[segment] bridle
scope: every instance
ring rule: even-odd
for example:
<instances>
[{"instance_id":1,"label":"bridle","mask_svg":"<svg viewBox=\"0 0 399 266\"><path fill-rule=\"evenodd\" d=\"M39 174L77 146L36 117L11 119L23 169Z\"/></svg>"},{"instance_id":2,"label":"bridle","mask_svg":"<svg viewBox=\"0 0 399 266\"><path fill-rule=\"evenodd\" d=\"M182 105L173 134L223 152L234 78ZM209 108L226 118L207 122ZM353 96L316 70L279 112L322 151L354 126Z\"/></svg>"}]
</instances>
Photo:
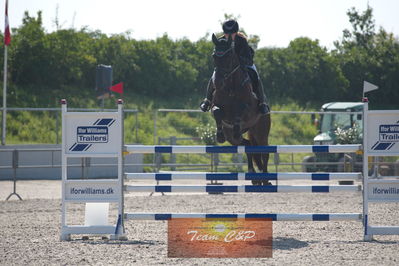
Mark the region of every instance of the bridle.
<instances>
[{"instance_id":1,"label":"bridle","mask_svg":"<svg viewBox=\"0 0 399 266\"><path fill-rule=\"evenodd\" d=\"M229 78L239 69L240 65L239 62L236 67L233 67L233 58L235 54L234 52L233 45L230 48L224 51L215 51L214 54L216 57L221 58L225 56L231 51L233 54L233 56L231 56L229 61L228 67L224 67L216 66L215 68L216 72L221 73L225 80L226 80Z\"/></svg>"},{"instance_id":2,"label":"bridle","mask_svg":"<svg viewBox=\"0 0 399 266\"><path fill-rule=\"evenodd\" d=\"M234 45L233 41L232 44L227 50L223 51L214 51L214 55L219 58L223 57L231 51L233 54L230 58L229 66L228 67L224 67L216 66L215 68L215 72L220 74L223 76L223 80L222 85L219 89L224 89L226 85L228 79L230 79L235 72L239 70L241 66L239 62L237 64L234 68L233 64L233 60L235 55ZM249 81L249 77L248 76L242 81L241 86L243 86ZM233 90L229 89L229 95L233 96L232 95L232 91Z\"/></svg>"}]
</instances>

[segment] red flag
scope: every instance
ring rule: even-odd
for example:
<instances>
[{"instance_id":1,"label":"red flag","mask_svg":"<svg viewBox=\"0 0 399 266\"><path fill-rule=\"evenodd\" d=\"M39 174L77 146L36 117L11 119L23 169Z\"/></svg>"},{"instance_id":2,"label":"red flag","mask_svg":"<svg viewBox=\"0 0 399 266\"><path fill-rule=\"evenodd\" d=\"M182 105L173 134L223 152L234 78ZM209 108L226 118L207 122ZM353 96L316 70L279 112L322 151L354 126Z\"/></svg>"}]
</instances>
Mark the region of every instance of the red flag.
<instances>
[{"instance_id":1,"label":"red flag","mask_svg":"<svg viewBox=\"0 0 399 266\"><path fill-rule=\"evenodd\" d=\"M110 90L114 92L116 92L122 94L123 92L123 82L121 82L119 83L114 85L110 87Z\"/></svg>"},{"instance_id":2,"label":"red flag","mask_svg":"<svg viewBox=\"0 0 399 266\"><path fill-rule=\"evenodd\" d=\"M5 11L5 26L4 39L4 43L7 47L9 45L11 41L11 37L9 25L8 16L8 0L6 0Z\"/></svg>"}]
</instances>

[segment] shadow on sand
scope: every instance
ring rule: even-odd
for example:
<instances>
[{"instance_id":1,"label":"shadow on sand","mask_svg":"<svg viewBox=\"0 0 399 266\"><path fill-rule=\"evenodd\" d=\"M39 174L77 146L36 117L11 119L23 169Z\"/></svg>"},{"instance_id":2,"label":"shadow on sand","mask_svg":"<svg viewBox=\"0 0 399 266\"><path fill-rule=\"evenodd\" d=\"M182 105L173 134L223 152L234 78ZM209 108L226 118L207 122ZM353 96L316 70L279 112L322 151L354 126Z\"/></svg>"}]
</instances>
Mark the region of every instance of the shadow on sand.
<instances>
[{"instance_id":1,"label":"shadow on sand","mask_svg":"<svg viewBox=\"0 0 399 266\"><path fill-rule=\"evenodd\" d=\"M80 238L78 239L73 239L68 242L77 243L81 243L95 245L105 245L103 244L110 245L150 245L148 246L157 245L162 245L166 243L159 241L151 241L141 240L143 241L135 240L112 240L101 238L89 237L91 238L85 239Z\"/></svg>"},{"instance_id":2,"label":"shadow on sand","mask_svg":"<svg viewBox=\"0 0 399 266\"><path fill-rule=\"evenodd\" d=\"M78 238L80 239L74 239L69 242L82 243L96 245L105 245L103 244L120 245L163 245L168 244L162 241L132 240L111 240L99 238L91 237L87 239ZM314 243L314 241L309 242L301 241L294 238L277 237L273 239L273 250L290 250L303 248L309 246L309 244Z\"/></svg>"},{"instance_id":3,"label":"shadow on sand","mask_svg":"<svg viewBox=\"0 0 399 266\"><path fill-rule=\"evenodd\" d=\"M294 238L277 237L273 239L273 249L276 250L290 250L303 248L309 246L309 242L301 241Z\"/></svg>"}]
</instances>

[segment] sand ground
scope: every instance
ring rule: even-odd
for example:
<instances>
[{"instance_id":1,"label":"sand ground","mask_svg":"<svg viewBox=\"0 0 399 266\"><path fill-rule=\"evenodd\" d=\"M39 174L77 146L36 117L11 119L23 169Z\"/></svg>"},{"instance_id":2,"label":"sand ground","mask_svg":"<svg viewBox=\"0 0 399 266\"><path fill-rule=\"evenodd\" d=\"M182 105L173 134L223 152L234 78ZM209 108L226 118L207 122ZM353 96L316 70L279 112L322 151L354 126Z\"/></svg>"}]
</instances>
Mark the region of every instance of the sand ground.
<instances>
[{"instance_id":1,"label":"sand ground","mask_svg":"<svg viewBox=\"0 0 399 266\"><path fill-rule=\"evenodd\" d=\"M273 258L253 258L225 259L209 258L197 259L167 258L167 223L162 221L126 221L127 241L108 241L95 236L83 241L81 236L73 236L72 241L60 241L61 189L61 181L17 181L17 192L24 200L20 201L13 195L9 201L4 200L14 189L11 181L0 181L0 265L187 265L361 265L399 265L399 236L376 236L373 242L364 242L362 223L354 221L334 222L273 222ZM235 212L306 213L353 212L360 213L362 209L361 192L339 193L324 194L286 193L233 194L215 195L196 195L174 194L149 196L148 194L130 195L125 200L126 212ZM398 225L399 217L399 203L374 204L371 209L373 213L372 221L373 225ZM69 219L73 222L84 220L83 207L79 205L70 209L74 216ZM111 206L111 213L116 211L115 206Z\"/></svg>"}]
</instances>

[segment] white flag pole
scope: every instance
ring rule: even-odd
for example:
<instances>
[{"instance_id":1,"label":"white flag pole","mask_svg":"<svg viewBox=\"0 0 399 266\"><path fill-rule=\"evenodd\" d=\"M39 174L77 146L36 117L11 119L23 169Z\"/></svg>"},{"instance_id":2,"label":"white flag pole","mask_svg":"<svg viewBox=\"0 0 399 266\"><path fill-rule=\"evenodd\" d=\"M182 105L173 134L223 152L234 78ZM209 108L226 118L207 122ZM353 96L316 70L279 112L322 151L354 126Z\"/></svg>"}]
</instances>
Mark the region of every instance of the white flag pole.
<instances>
[{"instance_id":1,"label":"white flag pole","mask_svg":"<svg viewBox=\"0 0 399 266\"><path fill-rule=\"evenodd\" d=\"M364 81L363 84L363 97L365 97L365 93L371 91L379 89L377 88L379 87L375 85L366 81Z\"/></svg>"},{"instance_id":2,"label":"white flag pole","mask_svg":"<svg viewBox=\"0 0 399 266\"><path fill-rule=\"evenodd\" d=\"M4 69L3 76L4 74L3 85L3 107L2 128L2 145L6 145L6 110L7 105L6 101L7 93L7 57L8 55L7 50L9 43L10 45L11 38L9 26L8 15L8 0L6 0L5 3L5 12L4 43Z\"/></svg>"},{"instance_id":3,"label":"white flag pole","mask_svg":"<svg viewBox=\"0 0 399 266\"><path fill-rule=\"evenodd\" d=\"M8 46L6 44L4 47L4 70L3 89L3 108L2 127L2 145L5 145L6 143L6 108L7 86L7 54L8 56L7 50Z\"/></svg>"}]
</instances>

